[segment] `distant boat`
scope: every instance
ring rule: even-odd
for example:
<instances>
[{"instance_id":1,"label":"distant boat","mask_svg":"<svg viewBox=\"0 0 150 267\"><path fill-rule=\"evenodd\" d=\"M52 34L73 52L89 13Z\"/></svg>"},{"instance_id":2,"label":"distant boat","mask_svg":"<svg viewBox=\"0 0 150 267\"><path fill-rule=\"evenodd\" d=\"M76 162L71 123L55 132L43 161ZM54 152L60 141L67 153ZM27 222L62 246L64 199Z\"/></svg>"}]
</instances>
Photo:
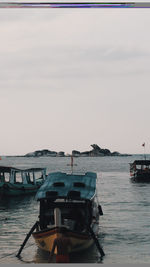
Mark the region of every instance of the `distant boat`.
<instances>
[{"instance_id":1,"label":"distant boat","mask_svg":"<svg viewBox=\"0 0 150 267\"><path fill-rule=\"evenodd\" d=\"M10 196L14 196L32 194L37 192L37 191L44 182L46 177L46 168L40 168L20 169L12 167L2 166L0 166L0 195Z\"/></svg>"},{"instance_id":2,"label":"distant boat","mask_svg":"<svg viewBox=\"0 0 150 267\"><path fill-rule=\"evenodd\" d=\"M132 163L130 163L130 172L131 180L134 182L150 182L150 160L146 160L147 159L143 160L136 160Z\"/></svg>"},{"instance_id":3,"label":"distant boat","mask_svg":"<svg viewBox=\"0 0 150 267\"><path fill-rule=\"evenodd\" d=\"M99 225L99 215L103 215L101 207L96 200L96 181L97 177L96 173L91 172L87 172L83 174L70 174L59 172L49 173L45 182L38 191L36 195L37 200L40 202L40 209L39 220L36 224L36 230L32 234L35 241L39 248L46 251L51 251L53 245L54 239L60 236L61 228L65 227L66 231L66 235L71 241L73 245L70 249L70 253L74 252L78 252L84 250L88 248L95 242L102 256L104 256L104 253L97 240L96 235L98 233ZM57 249L56 247L54 253L57 254Z\"/></svg>"}]
</instances>

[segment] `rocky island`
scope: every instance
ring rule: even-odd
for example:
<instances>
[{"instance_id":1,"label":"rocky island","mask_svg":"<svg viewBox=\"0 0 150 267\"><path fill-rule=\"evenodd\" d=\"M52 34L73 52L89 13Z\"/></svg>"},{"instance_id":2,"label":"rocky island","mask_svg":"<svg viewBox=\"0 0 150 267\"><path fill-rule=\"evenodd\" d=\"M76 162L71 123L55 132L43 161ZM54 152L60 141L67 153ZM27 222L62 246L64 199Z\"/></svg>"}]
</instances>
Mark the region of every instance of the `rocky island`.
<instances>
[{"instance_id":1,"label":"rocky island","mask_svg":"<svg viewBox=\"0 0 150 267\"><path fill-rule=\"evenodd\" d=\"M92 149L90 151L86 151L82 152L75 150L72 151L72 155L75 157L92 157L109 156L131 156L128 154L122 154L116 151L112 152L108 149L104 148L100 148L97 144L93 144L91 145ZM45 156L56 157L60 157L71 156L69 155L64 153L66 152L61 151L59 152L53 151L46 149L42 149L44 150L37 150L33 152L28 153L23 156L28 157L40 157Z\"/></svg>"}]
</instances>

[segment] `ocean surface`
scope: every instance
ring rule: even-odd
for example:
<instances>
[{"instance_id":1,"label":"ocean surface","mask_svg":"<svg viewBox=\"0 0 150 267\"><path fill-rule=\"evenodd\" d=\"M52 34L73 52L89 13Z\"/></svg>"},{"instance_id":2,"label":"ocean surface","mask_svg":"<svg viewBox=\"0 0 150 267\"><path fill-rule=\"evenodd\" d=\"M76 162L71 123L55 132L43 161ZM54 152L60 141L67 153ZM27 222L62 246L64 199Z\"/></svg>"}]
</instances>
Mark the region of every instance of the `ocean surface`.
<instances>
[{"instance_id":1,"label":"ocean surface","mask_svg":"<svg viewBox=\"0 0 150 267\"><path fill-rule=\"evenodd\" d=\"M110 264L141 263L150 263L150 184L138 184L130 182L129 168L129 164L136 159L142 159L143 155L132 155L134 156L114 157L93 157L75 158L74 163L78 165L73 168L79 171L92 171L97 172L98 179L97 184L97 188L98 198L103 210L104 215L100 217L99 226L99 241L106 255L103 259L102 263ZM48 253L42 251L37 248L32 237L28 241L22 252L20 260L15 256L29 231L38 218L39 208L39 203L35 200L34 196L16 197L9 199L0 199L0 263L12 264L33 263L48 263ZM66 165L70 163L70 158L66 157L60 157L56 158L50 157L36 158L14 157L2 157L0 165L8 166L12 166L20 168L39 167L47 167L47 173L54 171L68 171L70 167ZM100 262L99 254L94 244L89 250L71 258L71 263L96 263ZM147 159L150 159L150 155L147 155Z\"/></svg>"}]
</instances>

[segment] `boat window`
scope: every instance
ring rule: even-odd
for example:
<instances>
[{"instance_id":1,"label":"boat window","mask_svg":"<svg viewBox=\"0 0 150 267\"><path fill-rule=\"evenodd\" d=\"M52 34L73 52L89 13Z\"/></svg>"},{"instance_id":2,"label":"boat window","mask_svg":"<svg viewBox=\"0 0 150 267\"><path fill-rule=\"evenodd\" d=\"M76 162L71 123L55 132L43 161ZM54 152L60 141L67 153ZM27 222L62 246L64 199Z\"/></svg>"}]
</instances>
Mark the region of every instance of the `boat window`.
<instances>
[{"instance_id":1,"label":"boat window","mask_svg":"<svg viewBox=\"0 0 150 267\"><path fill-rule=\"evenodd\" d=\"M74 182L74 187L85 187L85 184L81 182Z\"/></svg>"},{"instance_id":2,"label":"boat window","mask_svg":"<svg viewBox=\"0 0 150 267\"><path fill-rule=\"evenodd\" d=\"M64 187L66 185L62 182L56 182L52 184L54 185L52 186L57 187Z\"/></svg>"},{"instance_id":3,"label":"boat window","mask_svg":"<svg viewBox=\"0 0 150 267\"><path fill-rule=\"evenodd\" d=\"M43 179L44 177L43 178L43 173L40 171L33 171L32 173L33 179L32 183L33 182L35 181L33 180ZM31 175L30 174L30 176L31 176ZM31 177L31 179L32 179L32 178Z\"/></svg>"},{"instance_id":4,"label":"boat window","mask_svg":"<svg viewBox=\"0 0 150 267\"><path fill-rule=\"evenodd\" d=\"M8 173L0 173L0 181L2 182L6 181L4 182L9 182L10 180L10 174Z\"/></svg>"},{"instance_id":5,"label":"boat window","mask_svg":"<svg viewBox=\"0 0 150 267\"><path fill-rule=\"evenodd\" d=\"M22 183L22 180L21 173L14 173L14 182L17 183Z\"/></svg>"}]
</instances>

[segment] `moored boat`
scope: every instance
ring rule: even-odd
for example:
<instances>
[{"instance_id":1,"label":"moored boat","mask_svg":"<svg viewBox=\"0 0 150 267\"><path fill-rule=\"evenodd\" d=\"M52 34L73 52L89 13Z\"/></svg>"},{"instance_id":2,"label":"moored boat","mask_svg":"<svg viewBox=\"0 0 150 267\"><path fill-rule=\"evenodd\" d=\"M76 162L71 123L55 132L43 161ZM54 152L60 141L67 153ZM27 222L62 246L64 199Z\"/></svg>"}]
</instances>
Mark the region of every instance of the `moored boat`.
<instances>
[{"instance_id":1,"label":"moored boat","mask_svg":"<svg viewBox=\"0 0 150 267\"><path fill-rule=\"evenodd\" d=\"M98 203L96 192L96 180L97 176L96 173L90 172L83 174L70 174L59 172L49 173L46 180L37 192L36 197L40 204L39 220L36 224L35 230L32 235L35 241L39 248L46 251L51 251L55 239L60 236L61 229L64 228L67 230L65 232L67 237L71 240L72 245L68 253L76 252L84 250L88 248L96 241L98 242L96 235L99 230L99 216L103 215L101 207ZM54 252L57 256L57 246ZM104 255L102 248L100 248L103 255Z\"/></svg>"},{"instance_id":2,"label":"moored boat","mask_svg":"<svg viewBox=\"0 0 150 267\"><path fill-rule=\"evenodd\" d=\"M13 168L15 167L0 166L0 195L5 196L17 196L31 194L36 193L37 191L44 182L46 177L46 168L37 168L23 169Z\"/></svg>"},{"instance_id":3,"label":"moored boat","mask_svg":"<svg viewBox=\"0 0 150 267\"><path fill-rule=\"evenodd\" d=\"M130 173L131 181L136 182L150 182L150 160L146 160L147 159L143 160L136 160L132 163L130 163Z\"/></svg>"}]
</instances>

